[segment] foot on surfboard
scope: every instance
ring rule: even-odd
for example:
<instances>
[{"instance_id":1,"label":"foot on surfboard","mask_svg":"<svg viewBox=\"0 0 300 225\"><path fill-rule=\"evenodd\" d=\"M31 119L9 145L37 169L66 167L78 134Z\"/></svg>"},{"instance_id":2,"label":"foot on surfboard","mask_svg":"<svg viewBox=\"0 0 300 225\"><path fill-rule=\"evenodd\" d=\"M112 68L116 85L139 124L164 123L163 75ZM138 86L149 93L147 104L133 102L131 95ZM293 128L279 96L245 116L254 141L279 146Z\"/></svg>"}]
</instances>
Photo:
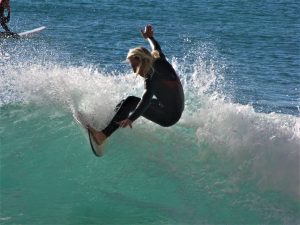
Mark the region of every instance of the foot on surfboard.
<instances>
[{"instance_id":1,"label":"foot on surfboard","mask_svg":"<svg viewBox=\"0 0 300 225\"><path fill-rule=\"evenodd\" d=\"M73 117L75 121L87 131L91 148L94 154L99 157L103 156L104 152L104 148L106 137L103 133L98 131L90 126L83 116L80 112L73 112Z\"/></svg>"},{"instance_id":2,"label":"foot on surfboard","mask_svg":"<svg viewBox=\"0 0 300 225\"><path fill-rule=\"evenodd\" d=\"M87 124L87 128L89 132L93 138L94 140L98 145L102 145L105 141L107 137L106 136L103 132L100 132L88 125Z\"/></svg>"}]
</instances>

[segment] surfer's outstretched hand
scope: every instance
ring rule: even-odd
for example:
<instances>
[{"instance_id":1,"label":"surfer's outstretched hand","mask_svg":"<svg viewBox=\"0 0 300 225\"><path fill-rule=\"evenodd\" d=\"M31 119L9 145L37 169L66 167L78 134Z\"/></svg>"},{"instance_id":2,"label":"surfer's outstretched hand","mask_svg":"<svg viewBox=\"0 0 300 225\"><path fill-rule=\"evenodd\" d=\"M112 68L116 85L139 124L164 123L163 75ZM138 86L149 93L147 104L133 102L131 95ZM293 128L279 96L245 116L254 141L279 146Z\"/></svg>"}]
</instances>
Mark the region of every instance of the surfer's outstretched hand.
<instances>
[{"instance_id":1,"label":"surfer's outstretched hand","mask_svg":"<svg viewBox=\"0 0 300 225\"><path fill-rule=\"evenodd\" d=\"M145 39L153 37L153 29L151 25L146 25L148 26L145 26L144 30L141 30L141 34Z\"/></svg>"},{"instance_id":2,"label":"surfer's outstretched hand","mask_svg":"<svg viewBox=\"0 0 300 225\"><path fill-rule=\"evenodd\" d=\"M115 123L119 124L120 127L125 128L129 126L131 129L132 127L132 121L128 119L124 119L126 120L123 120Z\"/></svg>"}]
</instances>

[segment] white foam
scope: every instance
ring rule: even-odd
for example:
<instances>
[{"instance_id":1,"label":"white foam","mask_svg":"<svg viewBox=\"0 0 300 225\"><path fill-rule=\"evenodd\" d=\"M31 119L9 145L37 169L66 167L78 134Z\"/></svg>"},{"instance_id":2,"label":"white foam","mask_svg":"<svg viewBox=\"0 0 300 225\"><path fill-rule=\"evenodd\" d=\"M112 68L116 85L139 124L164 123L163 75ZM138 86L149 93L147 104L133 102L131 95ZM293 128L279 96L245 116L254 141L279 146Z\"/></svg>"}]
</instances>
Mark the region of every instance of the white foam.
<instances>
[{"instance_id":1,"label":"white foam","mask_svg":"<svg viewBox=\"0 0 300 225\"><path fill-rule=\"evenodd\" d=\"M234 177L238 174L241 178L245 175L257 180L259 187L283 191L294 196L299 196L299 182L300 124L299 118L291 115L256 113L252 106L236 104L224 100L225 97L218 82L224 79L222 74L216 66L217 62L208 63L201 57L197 57L194 63L187 63L174 59L172 61L174 66L181 76L184 86L186 97L186 105L184 113L179 125L195 130L195 136L190 138L190 143L206 143L225 161L232 164ZM115 105L122 99L130 95L141 96L143 89L143 80L132 75L129 71L125 74L104 72L92 66L84 66L80 67L38 63L21 63L6 66L6 73L0 77L0 97L1 105L19 101L41 105L41 107L50 106L61 108L67 110L72 107L94 116L91 122L98 127L103 127L103 121L108 121L112 118ZM154 129L163 129L147 122ZM136 123L141 125L139 121L145 121L140 119ZM185 140L178 140L184 144ZM182 136L176 134L176 138Z\"/></svg>"},{"instance_id":2,"label":"white foam","mask_svg":"<svg viewBox=\"0 0 300 225\"><path fill-rule=\"evenodd\" d=\"M92 67L75 67L71 66L65 67L49 64L46 66L39 64L31 64L30 67L21 64L16 67L5 67L10 72L0 78L0 84L2 88L0 92L1 98L1 104L6 104L15 102L19 102L43 105L48 105L58 106L67 109L72 107L82 111L88 114L97 115L94 121L106 121L112 116L115 105L123 98L127 96L130 92L135 93L137 89L137 83L141 86L143 81L135 82L135 76L128 74L107 74Z\"/></svg>"},{"instance_id":3,"label":"white foam","mask_svg":"<svg viewBox=\"0 0 300 225\"><path fill-rule=\"evenodd\" d=\"M186 82L185 88L187 103L185 112L180 123L185 126L195 129L195 136L198 142L207 144L219 155L220 159L232 164L232 168L233 176L240 176L240 179L255 179L260 188L282 191L293 196L300 197L300 132L300 118L292 115L288 115L273 113L268 114L264 113L257 113L251 105L243 105L224 100L226 98L222 94L222 90L215 89L215 82L223 75L217 74L212 65L204 66L204 62L200 60L192 65L196 68L191 71L191 79Z\"/></svg>"}]
</instances>

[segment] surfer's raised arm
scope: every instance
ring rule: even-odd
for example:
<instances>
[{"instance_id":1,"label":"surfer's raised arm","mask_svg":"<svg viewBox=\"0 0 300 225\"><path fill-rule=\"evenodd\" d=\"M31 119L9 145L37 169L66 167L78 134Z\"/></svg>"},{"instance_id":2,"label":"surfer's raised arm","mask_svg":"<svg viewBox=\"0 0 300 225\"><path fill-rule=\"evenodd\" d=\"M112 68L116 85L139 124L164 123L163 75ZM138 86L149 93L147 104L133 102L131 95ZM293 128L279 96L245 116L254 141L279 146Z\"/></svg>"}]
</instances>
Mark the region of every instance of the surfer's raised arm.
<instances>
[{"instance_id":1,"label":"surfer's raised arm","mask_svg":"<svg viewBox=\"0 0 300 225\"><path fill-rule=\"evenodd\" d=\"M147 25L144 30L141 30L141 35L142 35L144 39L148 40L149 43L152 49L152 53L153 52L157 51L159 53L159 57L161 58L165 58L165 55L163 53L159 44L155 39L153 35L153 29L151 25ZM155 53L154 54L155 56Z\"/></svg>"}]
</instances>

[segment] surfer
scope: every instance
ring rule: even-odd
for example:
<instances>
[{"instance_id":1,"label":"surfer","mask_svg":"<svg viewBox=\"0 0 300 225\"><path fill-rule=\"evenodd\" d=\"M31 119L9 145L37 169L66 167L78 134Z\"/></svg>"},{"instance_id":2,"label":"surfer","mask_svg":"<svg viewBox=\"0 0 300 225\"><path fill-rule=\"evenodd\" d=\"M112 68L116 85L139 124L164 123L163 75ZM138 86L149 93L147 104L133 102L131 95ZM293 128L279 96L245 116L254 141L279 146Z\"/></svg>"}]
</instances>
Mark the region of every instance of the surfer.
<instances>
[{"instance_id":1,"label":"surfer","mask_svg":"<svg viewBox=\"0 0 300 225\"><path fill-rule=\"evenodd\" d=\"M184 94L181 82L173 67L167 60L158 43L153 36L153 29L151 25L147 25L144 30L141 30L142 37L148 41L153 51L149 52L145 47L137 47L129 50L127 57L127 59L131 66L134 73L140 76L144 79L145 89L141 98L133 96L130 96L120 102L115 109L116 113L112 120L106 128L101 131L99 131L90 126L87 127L93 138L98 145L100 145L115 131L120 127L124 128L128 127L132 128L132 123L141 116L162 126L167 127L174 125L180 118L184 109Z\"/></svg>"},{"instance_id":2,"label":"surfer","mask_svg":"<svg viewBox=\"0 0 300 225\"><path fill-rule=\"evenodd\" d=\"M8 27L7 24L10 20L10 9L9 0L0 0L0 21L1 25L5 31L9 33L11 32ZM7 11L7 15L6 17L4 13L5 9Z\"/></svg>"},{"instance_id":3,"label":"surfer","mask_svg":"<svg viewBox=\"0 0 300 225\"><path fill-rule=\"evenodd\" d=\"M10 20L10 9L9 0L0 0L0 23L2 27L5 31L5 32L1 34L6 37L13 36L19 36L15 33L11 32L7 25L7 24ZM7 16L5 16L5 9L7 12Z\"/></svg>"}]
</instances>

